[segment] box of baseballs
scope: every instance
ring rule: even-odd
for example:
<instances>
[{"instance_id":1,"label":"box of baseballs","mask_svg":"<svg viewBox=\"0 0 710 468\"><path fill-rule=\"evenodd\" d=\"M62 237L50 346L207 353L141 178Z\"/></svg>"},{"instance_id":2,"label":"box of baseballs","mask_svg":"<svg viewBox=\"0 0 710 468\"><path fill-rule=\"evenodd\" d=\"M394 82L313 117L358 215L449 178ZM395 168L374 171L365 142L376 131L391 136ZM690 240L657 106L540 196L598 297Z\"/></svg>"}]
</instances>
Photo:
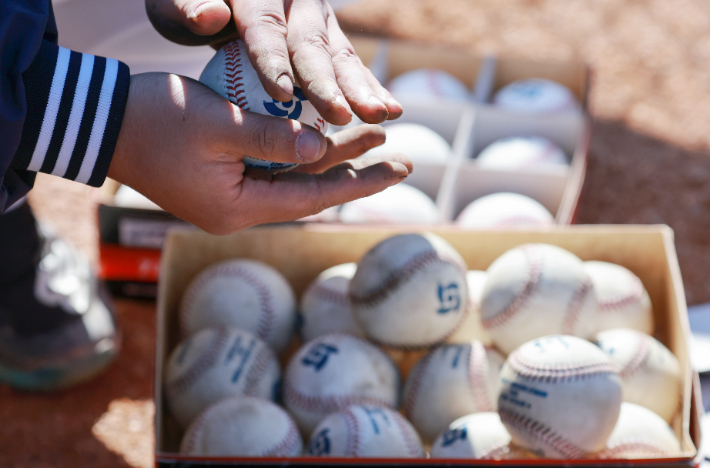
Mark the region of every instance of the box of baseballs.
<instances>
[{"instance_id":1,"label":"box of baseballs","mask_svg":"<svg viewBox=\"0 0 710 468\"><path fill-rule=\"evenodd\" d=\"M383 123L388 137L384 145L369 151L365 156L398 151L412 158L415 169L406 182L375 195L345 204L307 220L351 224L398 224L421 225L454 224L477 229L521 229L573 222L584 177L591 128L586 103L590 84L590 69L585 63L573 61L545 62L497 57L482 57L454 47L351 35L350 39L355 49L374 75L402 104L404 112L400 119ZM355 119L350 125L362 123Z\"/></svg>"},{"instance_id":2,"label":"box of baseballs","mask_svg":"<svg viewBox=\"0 0 710 468\"><path fill-rule=\"evenodd\" d=\"M466 231L452 226L429 230L379 226L362 227L309 224L249 229L223 238L192 230L170 232L163 251L158 302L155 392L156 467L166 468L265 464L443 466L456 464L550 466L693 466L700 444L699 418L702 406L688 356L689 330L685 300L671 230L665 226L578 226L532 230Z\"/></svg>"}]
</instances>

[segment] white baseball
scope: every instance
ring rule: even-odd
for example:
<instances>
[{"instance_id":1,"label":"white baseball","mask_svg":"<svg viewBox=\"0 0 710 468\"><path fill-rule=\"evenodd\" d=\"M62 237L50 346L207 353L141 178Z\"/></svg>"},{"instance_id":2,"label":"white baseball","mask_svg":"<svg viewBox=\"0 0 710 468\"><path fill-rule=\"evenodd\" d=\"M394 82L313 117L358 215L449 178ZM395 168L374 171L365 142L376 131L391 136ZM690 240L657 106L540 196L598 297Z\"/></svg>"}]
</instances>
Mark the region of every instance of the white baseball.
<instances>
[{"instance_id":1,"label":"white baseball","mask_svg":"<svg viewBox=\"0 0 710 468\"><path fill-rule=\"evenodd\" d=\"M477 165L481 168L497 170L538 170L542 169L567 166L569 162L564 151L550 140L545 138L532 136L521 137L506 137L496 141L482 150L475 159Z\"/></svg>"},{"instance_id":2,"label":"white baseball","mask_svg":"<svg viewBox=\"0 0 710 468\"><path fill-rule=\"evenodd\" d=\"M433 130L423 125L411 123L398 123L385 126L386 140L384 144L368 151L363 157L394 153L401 153L406 155L415 165L419 163L432 163L445 164L449 161L453 154L451 146L445 139Z\"/></svg>"},{"instance_id":3,"label":"white baseball","mask_svg":"<svg viewBox=\"0 0 710 468\"><path fill-rule=\"evenodd\" d=\"M465 228L482 229L506 229L512 227L548 227L554 225L554 218L544 206L530 197L514 193L503 192L484 196L467 205L456 219L456 224Z\"/></svg>"},{"instance_id":4,"label":"white baseball","mask_svg":"<svg viewBox=\"0 0 710 468\"><path fill-rule=\"evenodd\" d=\"M496 92L492 102L497 106L512 111L530 113L543 113L558 112L578 108L578 104L574 95L568 88L556 82L545 79L534 78L515 81L505 86Z\"/></svg>"},{"instance_id":5,"label":"white baseball","mask_svg":"<svg viewBox=\"0 0 710 468\"><path fill-rule=\"evenodd\" d=\"M616 368L606 354L593 344L579 337L554 335L527 342L515 350L507 359L501 371L501 386L498 404L498 413L515 443L543 457L568 459L589 458L592 453L601 450L616 423L621 406L622 382Z\"/></svg>"},{"instance_id":6,"label":"white baseball","mask_svg":"<svg viewBox=\"0 0 710 468\"><path fill-rule=\"evenodd\" d=\"M114 196L113 201L114 205L121 207L154 210L163 210L159 206L143 195L130 187L126 185L121 185L117 190Z\"/></svg>"},{"instance_id":7,"label":"white baseball","mask_svg":"<svg viewBox=\"0 0 710 468\"><path fill-rule=\"evenodd\" d=\"M511 441L511 437L508 431L502 423L497 412L478 412L457 419L449 424L446 430L439 434L429 450L431 458L497 459L503 458L510 450L509 445Z\"/></svg>"},{"instance_id":8,"label":"white baseball","mask_svg":"<svg viewBox=\"0 0 710 468\"><path fill-rule=\"evenodd\" d=\"M409 373L404 387L403 398L403 409L405 414L414 425L424 441L431 442L453 421L465 415L477 412L496 411L497 404L499 373L505 359L494 349L486 349L480 341L474 340L467 344L452 344L440 346L422 358Z\"/></svg>"},{"instance_id":9,"label":"white baseball","mask_svg":"<svg viewBox=\"0 0 710 468\"><path fill-rule=\"evenodd\" d=\"M410 185L401 183L390 187L382 191L370 196L354 200L343 205L339 213L339 220L344 223L353 224L414 224L429 225L439 223L441 219L439 211L432 199L422 191Z\"/></svg>"},{"instance_id":10,"label":"white baseball","mask_svg":"<svg viewBox=\"0 0 710 468\"><path fill-rule=\"evenodd\" d=\"M464 317L468 307L468 290L466 280L467 267L461 256L450 244L440 237L430 233L396 235L377 244L364 255L350 284L350 296L355 316L370 339L392 347L425 347L440 343L453 333Z\"/></svg>"},{"instance_id":11,"label":"white baseball","mask_svg":"<svg viewBox=\"0 0 710 468\"><path fill-rule=\"evenodd\" d=\"M220 262L207 267L192 280L184 292L179 313L180 328L184 337L204 328L219 326L230 326L250 331L265 342L279 354L290 343L294 330L297 316L295 295L290 285L283 275L271 266L257 260L238 259Z\"/></svg>"},{"instance_id":12,"label":"white baseball","mask_svg":"<svg viewBox=\"0 0 710 468\"><path fill-rule=\"evenodd\" d=\"M628 329L615 329L601 332L596 335L596 342L603 351L608 354L611 360L617 367L623 381L623 400L643 406L653 411L667 421L671 421L681 406L682 394L682 377L680 364L672 352L659 341L652 337L636 330Z\"/></svg>"},{"instance_id":13,"label":"white baseball","mask_svg":"<svg viewBox=\"0 0 710 468\"><path fill-rule=\"evenodd\" d=\"M618 328L632 328L650 335L653 331L653 321L651 301L648 293L641 281L637 276L625 267L608 262L594 261L586 261L584 266L593 284L597 300L597 323L596 330L600 331Z\"/></svg>"},{"instance_id":14,"label":"white baseball","mask_svg":"<svg viewBox=\"0 0 710 468\"><path fill-rule=\"evenodd\" d=\"M268 399L275 399L280 376L280 367L275 355L266 344L248 332L232 328L212 328L200 330L181 343L172 351L165 368L164 385L167 403L171 413L184 428L203 410L223 398L240 395L254 396Z\"/></svg>"},{"instance_id":15,"label":"white baseball","mask_svg":"<svg viewBox=\"0 0 710 468\"><path fill-rule=\"evenodd\" d=\"M632 403L623 402L616 426L607 440L605 448L598 454L599 458L613 459L626 458L632 459L653 458L664 458L677 457L681 452L681 446L675 433L665 420L649 409Z\"/></svg>"},{"instance_id":16,"label":"white baseball","mask_svg":"<svg viewBox=\"0 0 710 468\"><path fill-rule=\"evenodd\" d=\"M191 424L183 437L180 448L180 454L195 456L290 457L301 455L303 443L294 421L282 408L270 401L252 397L241 396L222 400L206 409Z\"/></svg>"},{"instance_id":17,"label":"white baseball","mask_svg":"<svg viewBox=\"0 0 710 468\"><path fill-rule=\"evenodd\" d=\"M354 405L330 415L320 422L311 435L307 454L315 456L389 458L420 458L424 456L424 451L420 438L410 423L396 411L386 407L367 405Z\"/></svg>"},{"instance_id":18,"label":"white baseball","mask_svg":"<svg viewBox=\"0 0 710 468\"><path fill-rule=\"evenodd\" d=\"M261 114L296 120L313 127L325 134L328 128L328 124L321 116L305 95L297 83L294 84L293 99L287 102L280 102L270 97L263 87L256 72L251 63L242 40L236 40L222 47L207 64L200 76L199 80L216 92L244 110ZM247 156L243 160L245 165L275 171L282 171L295 167L296 163L278 163Z\"/></svg>"},{"instance_id":19,"label":"white baseball","mask_svg":"<svg viewBox=\"0 0 710 468\"><path fill-rule=\"evenodd\" d=\"M284 403L304 434L310 434L319 422L329 414L344 409L353 404L368 404L397 408L400 383L398 371L391 359L374 345L353 336L344 334L332 334L319 337L304 345L290 360L284 377Z\"/></svg>"},{"instance_id":20,"label":"white baseball","mask_svg":"<svg viewBox=\"0 0 710 468\"><path fill-rule=\"evenodd\" d=\"M592 285L580 259L573 254L559 247L547 244L524 244L508 251L493 262L487 270L488 277L482 294L481 313L484 328L497 347L507 355L526 341L552 334L573 335L588 339L594 332L596 301Z\"/></svg>"},{"instance_id":21,"label":"white baseball","mask_svg":"<svg viewBox=\"0 0 710 468\"><path fill-rule=\"evenodd\" d=\"M357 267L356 263L347 263L332 267L324 271L311 282L301 297L300 306L300 311L302 319L300 332L303 340L307 342L320 336L332 333L346 333L360 337L364 335L361 327L355 320L353 315L348 292L350 281L354 275Z\"/></svg>"},{"instance_id":22,"label":"white baseball","mask_svg":"<svg viewBox=\"0 0 710 468\"><path fill-rule=\"evenodd\" d=\"M487 276L486 271L471 270L466 273L466 277L468 289L468 310L462 322L454 332L446 341L449 343L468 343L474 339L482 339L486 345L490 340L483 328L480 311L481 300L483 289Z\"/></svg>"},{"instance_id":23,"label":"white baseball","mask_svg":"<svg viewBox=\"0 0 710 468\"><path fill-rule=\"evenodd\" d=\"M386 87L395 97L400 96L415 96L421 98L430 98L460 100L468 100L470 97L470 91L460 80L444 70L436 69L415 69L397 76L388 82Z\"/></svg>"}]
</instances>

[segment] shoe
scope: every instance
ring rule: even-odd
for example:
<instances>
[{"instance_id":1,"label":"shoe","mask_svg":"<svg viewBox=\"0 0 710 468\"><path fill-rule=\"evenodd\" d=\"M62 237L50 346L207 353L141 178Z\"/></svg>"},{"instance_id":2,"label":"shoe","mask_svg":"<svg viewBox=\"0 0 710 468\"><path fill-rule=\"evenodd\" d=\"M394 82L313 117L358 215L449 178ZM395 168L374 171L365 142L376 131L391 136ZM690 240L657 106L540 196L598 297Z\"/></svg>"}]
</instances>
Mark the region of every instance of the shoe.
<instances>
[{"instance_id":1,"label":"shoe","mask_svg":"<svg viewBox=\"0 0 710 468\"><path fill-rule=\"evenodd\" d=\"M16 388L35 391L47 391L63 389L87 380L106 368L120 350L120 336L116 324L114 310L107 291L92 272L89 264L72 245L60 239L46 226L37 224L29 206L24 206L0 216L0 264L8 267L0 275L0 382ZM31 258L27 255L34 247L35 253ZM16 252L24 252L24 257ZM8 248L13 250L6 255Z\"/></svg>"}]
</instances>

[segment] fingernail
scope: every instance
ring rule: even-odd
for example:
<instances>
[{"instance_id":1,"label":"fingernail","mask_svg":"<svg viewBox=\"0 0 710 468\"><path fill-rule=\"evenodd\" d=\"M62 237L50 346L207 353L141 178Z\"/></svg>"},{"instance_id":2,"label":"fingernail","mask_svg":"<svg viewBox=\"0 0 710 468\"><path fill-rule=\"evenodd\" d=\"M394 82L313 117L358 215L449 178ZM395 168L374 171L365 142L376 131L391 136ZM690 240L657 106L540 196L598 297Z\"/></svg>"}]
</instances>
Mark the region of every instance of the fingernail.
<instances>
[{"instance_id":1,"label":"fingernail","mask_svg":"<svg viewBox=\"0 0 710 468\"><path fill-rule=\"evenodd\" d=\"M277 81L277 85L285 92L290 95L293 95L294 90L293 83L290 78L286 75L284 73Z\"/></svg>"},{"instance_id":2,"label":"fingernail","mask_svg":"<svg viewBox=\"0 0 710 468\"><path fill-rule=\"evenodd\" d=\"M308 162L314 161L319 155L321 145L320 140L314 132L308 131L302 133L297 137L296 146L296 152L298 157L302 160Z\"/></svg>"},{"instance_id":3,"label":"fingernail","mask_svg":"<svg viewBox=\"0 0 710 468\"><path fill-rule=\"evenodd\" d=\"M371 95L368 99L368 103L386 109L386 107L382 100L381 100L377 97L373 95Z\"/></svg>"},{"instance_id":4,"label":"fingernail","mask_svg":"<svg viewBox=\"0 0 710 468\"><path fill-rule=\"evenodd\" d=\"M207 2L202 4L201 4L189 11L186 18L193 19L198 17L202 14L207 10L213 8L215 3L211 2Z\"/></svg>"},{"instance_id":5,"label":"fingernail","mask_svg":"<svg viewBox=\"0 0 710 468\"><path fill-rule=\"evenodd\" d=\"M343 95L338 95L335 100L340 106L344 108L350 113L352 113L352 111L349 105Z\"/></svg>"}]
</instances>

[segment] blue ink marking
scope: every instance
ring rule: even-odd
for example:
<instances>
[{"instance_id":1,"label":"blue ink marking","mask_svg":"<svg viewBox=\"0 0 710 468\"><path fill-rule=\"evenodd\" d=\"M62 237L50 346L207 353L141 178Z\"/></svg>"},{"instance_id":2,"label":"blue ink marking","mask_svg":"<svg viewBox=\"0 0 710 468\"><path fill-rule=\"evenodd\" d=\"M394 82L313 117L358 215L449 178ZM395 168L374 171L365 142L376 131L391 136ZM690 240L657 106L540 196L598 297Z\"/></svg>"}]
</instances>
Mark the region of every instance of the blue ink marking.
<instances>
[{"instance_id":1,"label":"blue ink marking","mask_svg":"<svg viewBox=\"0 0 710 468\"><path fill-rule=\"evenodd\" d=\"M451 429L446 432L443 436L443 440L442 445L444 447L450 446L458 440L467 440L467 430L466 426L462 426L462 427Z\"/></svg>"},{"instance_id":2,"label":"blue ink marking","mask_svg":"<svg viewBox=\"0 0 710 468\"><path fill-rule=\"evenodd\" d=\"M449 349L454 349L454 357L451 363L451 367L456 368L459 362L459 359L464 349L464 345L451 345L446 347L444 353L448 352Z\"/></svg>"},{"instance_id":3,"label":"blue ink marking","mask_svg":"<svg viewBox=\"0 0 710 468\"><path fill-rule=\"evenodd\" d=\"M378 408L363 408L363 409L369 418L373 427L374 434L379 434L380 432L379 427L374 417L375 415L380 415L388 427L390 426L390 422L386 414L382 409Z\"/></svg>"},{"instance_id":4,"label":"blue ink marking","mask_svg":"<svg viewBox=\"0 0 710 468\"><path fill-rule=\"evenodd\" d=\"M257 342L252 337L247 346L243 346L242 340L242 336L238 336L235 340L232 346L228 352L223 365L229 364L235 356L241 357L236 369L232 376L231 380L232 384L237 382L243 369L253 350Z\"/></svg>"},{"instance_id":5,"label":"blue ink marking","mask_svg":"<svg viewBox=\"0 0 710 468\"><path fill-rule=\"evenodd\" d=\"M328 437L328 433L329 429L325 428L315 435L311 441L309 445L309 454L318 456L328 454L330 454L331 446L330 441Z\"/></svg>"},{"instance_id":6,"label":"blue ink marking","mask_svg":"<svg viewBox=\"0 0 710 468\"><path fill-rule=\"evenodd\" d=\"M515 382L511 383L511 388L519 391L526 392L533 395L538 397L545 398L548 396L548 393L544 391Z\"/></svg>"},{"instance_id":7,"label":"blue ink marking","mask_svg":"<svg viewBox=\"0 0 710 468\"><path fill-rule=\"evenodd\" d=\"M334 353L338 353L338 348L332 345L322 343L318 343L310 348L304 357L301 362L306 366L313 366L316 372L320 371L326 364L330 355Z\"/></svg>"},{"instance_id":8,"label":"blue ink marking","mask_svg":"<svg viewBox=\"0 0 710 468\"><path fill-rule=\"evenodd\" d=\"M300 116L302 111L302 106L301 101L308 101L302 90L298 87L294 87L293 99L287 102L281 102L274 99L270 102L268 101L263 101L264 108L272 115L279 117L286 117L289 119L297 120Z\"/></svg>"},{"instance_id":9,"label":"blue ink marking","mask_svg":"<svg viewBox=\"0 0 710 468\"><path fill-rule=\"evenodd\" d=\"M458 311L461 305L461 301L458 284L452 283L446 286L442 285L438 285L438 296L440 307L436 312L440 314L445 314L452 311Z\"/></svg>"}]
</instances>

